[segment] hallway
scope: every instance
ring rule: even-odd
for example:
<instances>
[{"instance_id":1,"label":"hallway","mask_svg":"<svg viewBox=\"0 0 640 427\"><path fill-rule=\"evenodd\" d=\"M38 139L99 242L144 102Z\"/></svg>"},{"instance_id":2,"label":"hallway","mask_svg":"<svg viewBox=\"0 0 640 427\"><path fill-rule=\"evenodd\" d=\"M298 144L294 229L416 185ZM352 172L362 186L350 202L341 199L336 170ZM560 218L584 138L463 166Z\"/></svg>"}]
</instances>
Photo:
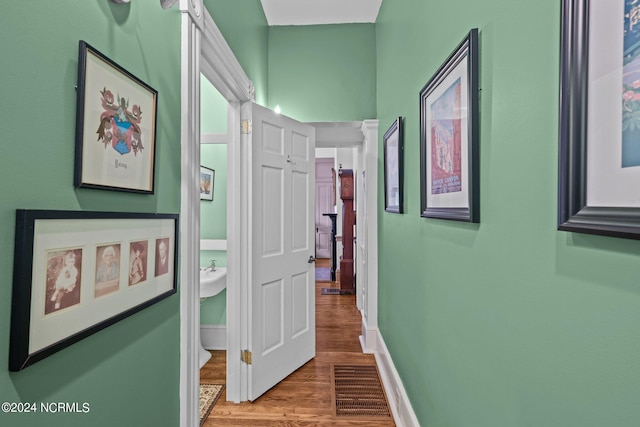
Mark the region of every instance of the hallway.
<instances>
[{"instance_id":1,"label":"hallway","mask_svg":"<svg viewBox=\"0 0 640 427\"><path fill-rule=\"evenodd\" d=\"M204 426L257 426L367 426L372 427L395 426L392 420L354 419L343 417L337 418L333 415L332 406L331 364L360 364L375 365L375 357L370 354L363 354L359 340L361 325L360 315L355 303L355 295L321 295L322 288L339 286L335 283L327 282L316 282L316 357L300 368L253 403L245 402L238 404L227 402L224 392L213 408ZM223 384L226 380L226 351L211 351L212 357L200 372L201 382ZM326 260L318 260L318 267L326 266Z\"/></svg>"}]
</instances>

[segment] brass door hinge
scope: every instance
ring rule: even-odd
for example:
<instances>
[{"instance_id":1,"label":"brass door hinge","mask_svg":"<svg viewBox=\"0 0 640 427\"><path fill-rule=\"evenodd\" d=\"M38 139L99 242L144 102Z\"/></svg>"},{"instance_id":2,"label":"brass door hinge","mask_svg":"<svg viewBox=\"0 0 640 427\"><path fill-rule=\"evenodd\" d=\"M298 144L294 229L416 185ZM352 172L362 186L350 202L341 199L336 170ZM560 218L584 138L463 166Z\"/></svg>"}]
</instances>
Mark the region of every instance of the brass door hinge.
<instances>
[{"instance_id":1,"label":"brass door hinge","mask_svg":"<svg viewBox=\"0 0 640 427\"><path fill-rule=\"evenodd\" d=\"M252 363L252 355L251 351L247 350L242 350L241 353L241 361L249 365L253 364Z\"/></svg>"},{"instance_id":2,"label":"brass door hinge","mask_svg":"<svg viewBox=\"0 0 640 427\"><path fill-rule=\"evenodd\" d=\"M251 134L252 130L252 121L250 120L241 120L241 133L244 134Z\"/></svg>"}]
</instances>

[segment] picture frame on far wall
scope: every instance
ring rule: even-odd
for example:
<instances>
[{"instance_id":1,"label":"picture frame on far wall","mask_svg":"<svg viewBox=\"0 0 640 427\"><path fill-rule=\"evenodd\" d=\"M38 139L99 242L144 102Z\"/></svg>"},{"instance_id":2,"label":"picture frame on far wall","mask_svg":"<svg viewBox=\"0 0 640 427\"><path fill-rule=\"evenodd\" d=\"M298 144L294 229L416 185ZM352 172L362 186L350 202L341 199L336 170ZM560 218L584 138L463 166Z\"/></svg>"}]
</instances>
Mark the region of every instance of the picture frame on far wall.
<instances>
[{"instance_id":1,"label":"picture frame on far wall","mask_svg":"<svg viewBox=\"0 0 640 427\"><path fill-rule=\"evenodd\" d=\"M420 91L420 149L421 181L421 217L443 219L476 223L480 222L479 177L479 62L478 29L472 29Z\"/></svg>"},{"instance_id":2,"label":"picture frame on far wall","mask_svg":"<svg viewBox=\"0 0 640 427\"><path fill-rule=\"evenodd\" d=\"M403 214L403 134L402 117L398 117L393 123L383 136L384 153L384 165L385 211L393 213Z\"/></svg>"},{"instance_id":3,"label":"picture frame on far wall","mask_svg":"<svg viewBox=\"0 0 640 427\"><path fill-rule=\"evenodd\" d=\"M215 171L215 170L202 166L200 168L200 199L202 200L213 201L214 197Z\"/></svg>"},{"instance_id":4,"label":"picture frame on far wall","mask_svg":"<svg viewBox=\"0 0 640 427\"><path fill-rule=\"evenodd\" d=\"M640 26L637 21L640 14L640 5L631 0L612 2L604 0L562 0L559 138L558 216L558 230L634 239L640 239L640 193L636 190L640 177Z\"/></svg>"},{"instance_id":5,"label":"picture frame on far wall","mask_svg":"<svg viewBox=\"0 0 640 427\"><path fill-rule=\"evenodd\" d=\"M19 371L71 345L176 293L177 285L178 233L178 214L129 213L74 211L17 210L9 355L9 371ZM167 267L159 272L158 267L162 259Z\"/></svg>"},{"instance_id":6,"label":"picture frame on far wall","mask_svg":"<svg viewBox=\"0 0 640 427\"><path fill-rule=\"evenodd\" d=\"M156 145L157 91L81 39L79 46L77 85L76 134L74 181L75 187L154 194L155 155Z\"/></svg>"}]
</instances>

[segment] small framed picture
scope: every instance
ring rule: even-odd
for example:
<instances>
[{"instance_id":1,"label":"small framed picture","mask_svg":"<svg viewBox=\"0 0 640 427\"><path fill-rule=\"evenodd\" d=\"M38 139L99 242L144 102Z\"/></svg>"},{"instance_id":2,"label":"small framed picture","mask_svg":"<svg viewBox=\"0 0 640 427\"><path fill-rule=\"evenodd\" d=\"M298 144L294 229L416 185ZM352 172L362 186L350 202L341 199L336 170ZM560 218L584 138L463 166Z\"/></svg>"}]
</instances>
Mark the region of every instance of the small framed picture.
<instances>
[{"instance_id":1,"label":"small framed picture","mask_svg":"<svg viewBox=\"0 0 640 427\"><path fill-rule=\"evenodd\" d=\"M200 168L200 199L203 200L213 201L214 195L215 170L202 166Z\"/></svg>"},{"instance_id":2,"label":"small framed picture","mask_svg":"<svg viewBox=\"0 0 640 427\"><path fill-rule=\"evenodd\" d=\"M18 371L51 355L94 333L99 331L176 293L177 281L178 215L172 214L69 211L17 210L16 215L16 232L9 357L9 370Z\"/></svg>"},{"instance_id":3,"label":"small framed picture","mask_svg":"<svg viewBox=\"0 0 640 427\"><path fill-rule=\"evenodd\" d=\"M157 97L157 91L111 60L85 42L79 41L76 125L76 139L74 185L80 187L152 194L154 190L154 182Z\"/></svg>"},{"instance_id":4,"label":"small framed picture","mask_svg":"<svg viewBox=\"0 0 640 427\"><path fill-rule=\"evenodd\" d=\"M426 217L478 223L480 219L479 198L479 108L478 85L478 30L473 28L426 84L420 93L421 201L421 216Z\"/></svg>"},{"instance_id":5,"label":"small framed picture","mask_svg":"<svg viewBox=\"0 0 640 427\"><path fill-rule=\"evenodd\" d=\"M399 214L403 213L403 140L402 117L398 117L387 131L383 137L384 145L384 173L385 195L385 211Z\"/></svg>"},{"instance_id":6,"label":"small framed picture","mask_svg":"<svg viewBox=\"0 0 640 427\"><path fill-rule=\"evenodd\" d=\"M96 298L118 291L120 287L120 268L121 264L120 253L120 243L112 243L98 246L97 245L96 254L95 278L94 297Z\"/></svg>"},{"instance_id":7,"label":"small framed picture","mask_svg":"<svg viewBox=\"0 0 640 427\"><path fill-rule=\"evenodd\" d=\"M129 273L128 284L131 286L144 283L147 278L148 243L148 240L142 240L140 241L135 241L130 243L130 250Z\"/></svg>"},{"instance_id":8,"label":"small framed picture","mask_svg":"<svg viewBox=\"0 0 640 427\"><path fill-rule=\"evenodd\" d=\"M83 248L79 247L76 248L57 248L46 252L46 270L44 316L78 305L80 302L80 295L82 280L82 270Z\"/></svg>"}]
</instances>

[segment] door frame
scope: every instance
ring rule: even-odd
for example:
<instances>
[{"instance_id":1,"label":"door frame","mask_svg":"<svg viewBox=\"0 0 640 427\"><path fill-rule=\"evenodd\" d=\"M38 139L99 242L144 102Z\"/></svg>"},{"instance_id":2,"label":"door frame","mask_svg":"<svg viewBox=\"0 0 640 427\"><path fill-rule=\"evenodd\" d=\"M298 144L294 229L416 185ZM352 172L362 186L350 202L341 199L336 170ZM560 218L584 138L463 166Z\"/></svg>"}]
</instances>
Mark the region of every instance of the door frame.
<instances>
[{"instance_id":1,"label":"door frame","mask_svg":"<svg viewBox=\"0 0 640 427\"><path fill-rule=\"evenodd\" d=\"M318 237L319 233L317 228L318 223L316 221L315 244L316 258L331 258L331 253L334 243L330 241L329 244L327 256L322 256L322 254L318 252ZM330 164L332 169L335 170L335 157L315 157L316 173L319 163ZM316 174L315 188L316 192L315 196L316 202L316 214L319 213L320 204L318 202L318 192L319 182L318 177ZM335 208L336 196L335 188L333 189L331 197L333 204L333 210L323 213L333 213ZM329 234L331 234L332 223L330 218L325 216L326 221L328 222ZM330 179L326 181L320 181L324 184L333 182Z\"/></svg>"},{"instance_id":2,"label":"door frame","mask_svg":"<svg viewBox=\"0 0 640 427\"><path fill-rule=\"evenodd\" d=\"M181 176L180 266L180 426L187 427L197 425L199 421L199 362L198 357L200 309L199 290L200 226L199 172L200 160L200 73L204 75L228 102L228 144L227 159L230 171L240 171L242 165L240 122L242 105L255 99L253 85L244 72L201 0L180 0L181 26ZM243 204L240 198L242 185L240 173L235 172L228 175L228 198L227 263L233 267L228 270L228 282L239 285L227 287L227 324L238 324L240 320L242 277L238 277L242 269L243 250L242 241L242 220L229 213L239 212ZM240 334L227 333L227 370L234 373L242 370L240 359L229 356L241 348ZM240 376L227 375L227 399L235 401L240 401Z\"/></svg>"},{"instance_id":3,"label":"door frame","mask_svg":"<svg viewBox=\"0 0 640 427\"><path fill-rule=\"evenodd\" d=\"M181 26L181 150L180 266L180 427L197 425L199 418L199 363L198 359L200 307L199 294L200 224L199 174L200 160L200 73L204 75L228 102L228 140L227 261L228 265L227 310L227 400L238 402L247 400L247 365L240 361L240 351L248 346L248 331L247 294L250 282L250 209L248 171L251 160L247 142L251 137L243 129L241 118L248 115L250 104L255 98L254 86L247 76L201 0L180 0ZM363 122L361 130L365 137L364 151L366 168L369 172L366 203L368 213L372 213L366 239L368 251L366 292L368 304L358 304L363 316L363 351L374 349L368 343L375 345L372 338L377 331L377 211L377 164L378 152L377 119Z\"/></svg>"}]
</instances>

